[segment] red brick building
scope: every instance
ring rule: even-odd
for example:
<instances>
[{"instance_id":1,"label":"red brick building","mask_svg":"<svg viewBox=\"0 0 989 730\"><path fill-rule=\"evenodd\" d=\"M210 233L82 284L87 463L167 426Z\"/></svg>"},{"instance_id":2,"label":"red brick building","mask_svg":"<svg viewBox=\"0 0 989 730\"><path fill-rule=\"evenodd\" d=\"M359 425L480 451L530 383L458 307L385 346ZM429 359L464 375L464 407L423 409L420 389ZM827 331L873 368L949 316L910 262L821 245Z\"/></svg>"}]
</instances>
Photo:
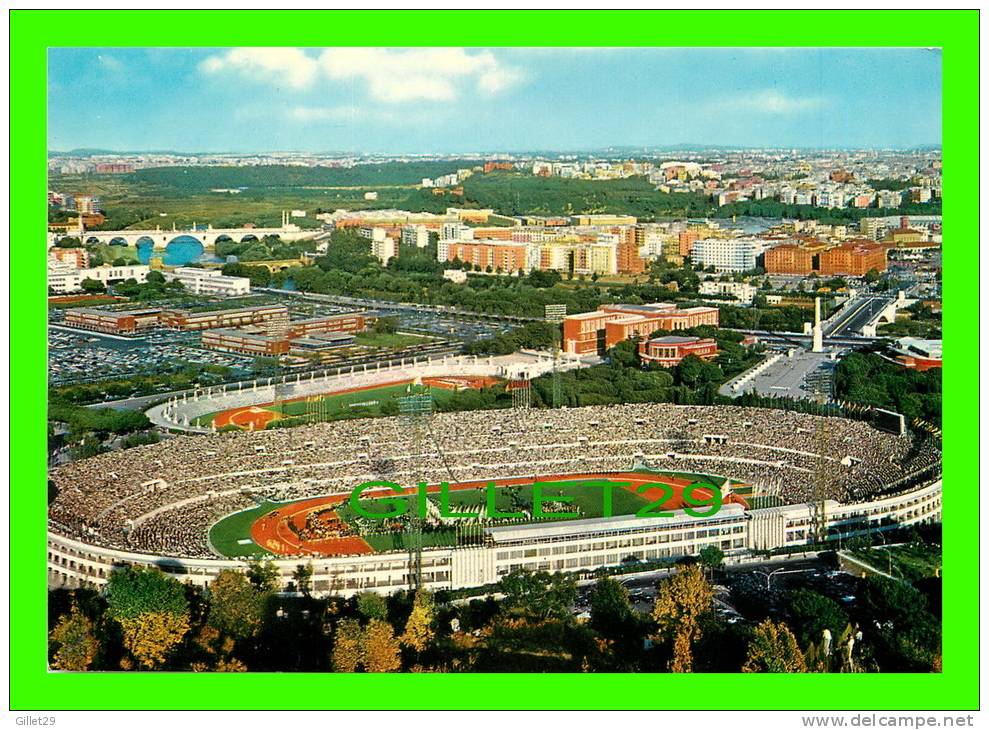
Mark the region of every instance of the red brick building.
<instances>
[{"instance_id":1,"label":"red brick building","mask_svg":"<svg viewBox=\"0 0 989 730\"><path fill-rule=\"evenodd\" d=\"M831 275L842 274L856 276L862 276L873 268L882 273L887 267L887 252L884 246L870 242L850 242L821 252L819 256L819 272L823 275Z\"/></svg>"},{"instance_id":2,"label":"red brick building","mask_svg":"<svg viewBox=\"0 0 989 730\"><path fill-rule=\"evenodd\" d=\"M693 243L700 239L700 232L696 230L685 230L678 233L678 252L680 256L689 256L691 253Z\"/></svg>"},{"instance_id":3,"label":"red brick building","mask_svg":"<svg viewBox=\"0 0 989 730\"><path fill-rule=\"evenodd\" d=\"M77 268L89 268L90 261L88 252L83 248L65 248L53 247L49 252L49 256L59 261L70 263Z\"/></svg>"},{"instance_id":4,"label":"red brick building","mask_svg":"<svg viewBox=\"0 0 989 730\"><path fill-rule=\"evenodd\" d=\"M645 305L601 305L597 311L567 316L563 323L563 349L567 352L577 354L601 353L619 343L632 337L647 337L658 330L677 331L703 325L719 326L719 310L714 307L695 307L679 309L673 303L657 303Z\"/></svg>"},{"instance_id":5,"label":"red brick building","mask_svg":"<svg viewBox=\"0 0 989 730\"><path fill-rule=\"evenodd\" d=\"M220 328L204 331L202 337L202 346L206 348L221 351L256 356L277 356L287 354L290 348L290 343L287 338L272 336L257 332L252 332L238 329Z\"/></svg>"},{"instance_id":6,"label":"red brick building","mask_svg":"<svg viewBox=\"0 0 989 730\"><path fill-rule=\"evenodd\" d=\"M504 272L515 272L526 267L526 253L527 249L526 245L504 243L464 242L449 242L448 247L447 260L451 261L456 258L462 261L468 262L485 270L489 265L493 271L500 268Z\"/></svg>"},{"instance_id":7,"label":"red brick building","mask_svg":"<svg viewBox=\"0 0 989 730\"><path fill-rule=\"evenodd\" d=\"M283 305L268 305L256 307L198 312L180 309L161 311L161 324L166 327L183 330L199 330L267 323L277 319L288 323L288 309Z\"/></svg>"},{"instance_id":8,"label":"red brick building","mask_svg":"<svg viewBox=\"0 0 989 730\"><path fill-rule=\"evenodd\" d=\"M64 322L67 327L96 331L112 334L131 334L141 330L149 329L158 326L161 310L155 309L116 311L88 308L74 308L66 310Z\"/></svg>"},{"instance_id":9,"label":"red brick building","mask_svg":"<svg viewBox=\"0 0 989 730\"><path fill-rule=\"evenodd\" d=\"M315 333L338 332L354 333L365 331L369 320L365 315L358 313L341 314L307 319L289 321L287 328L284 328L285 336L289 338L296 338Z\"/></svg>"},{"instance_id":10,"label":"red brick building","mask_svg":"<svg viewBox=\"0 0 989 730\"><path fill-rule=\"evenodd\" d=\"M791 244L784 244L768 249L764 255L764 267L769 274L789 274L806 275L811 273L814 269L812 252L799 245Z\"/></svg>"},{"instance_id":11,"label":"red brick building","mask_svg":"<svg viewBox=\"0 0 989 730\"><path fill-rule=\"evenodd\" d=\"M639 344L639 351L640 359L645 363L654 363L666 367L672 367L676 365L687 356L693 355L704 360L710 360L717 356L717 344L714 339L708 338L673 336L665 336L644 341Z\"/></svg>"},{"instance_id":12,"label":"red brick building","mask_svg":"<svg viewBox=\"0 0 989 730\"><path fill-rule=\"evenodd\" d=\"M639 245L636 239L636 229L632 226L612 229L612 232L620 236L617 248L617 273L622 274L631 274L635 275L645 272L645 262L639 254Z\"/></svg>"},{"instance_id":13,"label":"red brick building","mask_svg":"<svg viewBox=\"0 0 989 730\"><path fill-rule=\"evenodd\" d=\"M941 368L943 359L941 340L927 340L910 337L902 337L891 348L898 362L908 369L912 369L922 372L934 368Z\"/></svg>"}]
</instances>

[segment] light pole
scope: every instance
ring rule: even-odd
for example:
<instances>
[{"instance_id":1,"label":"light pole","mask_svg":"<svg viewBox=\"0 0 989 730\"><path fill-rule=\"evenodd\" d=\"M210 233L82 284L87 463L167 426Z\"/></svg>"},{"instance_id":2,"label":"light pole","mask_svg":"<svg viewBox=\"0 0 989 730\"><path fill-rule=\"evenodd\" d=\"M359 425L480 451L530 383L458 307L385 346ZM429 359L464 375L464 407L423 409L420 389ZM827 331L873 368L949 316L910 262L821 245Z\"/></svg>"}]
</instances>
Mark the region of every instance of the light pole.
<instances>
[{"instance_id":1,"label":"light pole","mask_svg":"<svg viewBox=\"0 0 989 730\"><path fill-rule=\"evenodd\" d=\"M766 588L768 591L771 587L771 578L778 573L785 572L785 568L779 568L768 573L761 571L756 571L765 576L766 580Z\"/></svg>"},{"instance_id":2,"label":"light pole","mask_svg":"<svg viewBox=\"0 0 989 730\"><path fill-rule=\"evenodd\" d=\"M883 532L881 530L877 533L883 542L884 551L887 553L888 561L888 575L893 578L892 572L891 553L888 548Z\"/></svg>"}]
</instances>

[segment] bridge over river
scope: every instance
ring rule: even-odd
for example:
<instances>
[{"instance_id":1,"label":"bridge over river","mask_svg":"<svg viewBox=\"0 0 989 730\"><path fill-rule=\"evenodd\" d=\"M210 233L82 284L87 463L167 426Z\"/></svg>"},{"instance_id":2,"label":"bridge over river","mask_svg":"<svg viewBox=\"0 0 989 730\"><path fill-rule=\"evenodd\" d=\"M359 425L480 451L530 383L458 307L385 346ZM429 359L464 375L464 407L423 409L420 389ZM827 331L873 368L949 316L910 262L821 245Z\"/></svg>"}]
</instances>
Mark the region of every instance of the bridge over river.
<instances>
[{"instance_id":1,"label":"bridge over river","mask_svg":"<svg viewBox=\"0 0 989 730\"><path fill-rule=\"evenodd\" d=\"M190 229L180 229L174 226L171 230L158 227L146 230L130 229L111 231L106 230L74 231L48 234L48 244L53 245L60 239L70 236L78 237L86 244L124 244L136 246L150 241L154 250L165 250L168 244L179 238L183 240L194 239L206 249L213 248L218 241L229 240L240 243L246 240L260 240L267 236L277 236L286 241L291 241L315 236L319 231L303 229L296 225L290 223L287 215L283 213L281 227L269 227L213 228L211 224L204 229L195 225Z\"/></svg>"}]
</instances>

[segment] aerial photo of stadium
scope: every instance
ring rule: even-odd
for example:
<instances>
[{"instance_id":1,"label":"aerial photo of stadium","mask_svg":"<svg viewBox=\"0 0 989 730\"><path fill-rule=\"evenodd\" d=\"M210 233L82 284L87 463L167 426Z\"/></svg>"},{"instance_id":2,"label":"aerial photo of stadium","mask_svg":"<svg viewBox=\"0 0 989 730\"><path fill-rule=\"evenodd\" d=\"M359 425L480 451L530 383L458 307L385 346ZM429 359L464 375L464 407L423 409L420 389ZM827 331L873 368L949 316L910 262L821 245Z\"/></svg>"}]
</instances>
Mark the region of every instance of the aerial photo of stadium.
<instances>
[{"instance_id":1,"label":"aerial photo of stadium","mask_svg":"<svg viewBox=\"0 0 989 730\"><path fill-rule=\"evenodd\" d=\"M942 157L939 143L940 55L934 48L798 48L765 55L731 48L617 48L601 54L492 48L54 48L49 53L47 284L47 515L48 667L65 671L445 672L941 672L942 595ZM104 138L79 110L118 108L117 84L140 112L107 111L104 121L120 120L119 136ZM177 97L224 108L223 125L196 116L172 125ZM800 80L807 88L766 88L766 79ZM652 121L673 99L679 113ZM851 133L877 113L868 135ZM672 121L687 126L661 141Z\"/></svg>"},{"instance_id":2,"label":"aerial photo of stadium","mask_svg":"<svg viewBox=\"0 0 989 730\"><path fill-rule=\"evenodd\" d=\"M407 417L347 420L279 429L191 435L76 462L51 471L58 495L50 507L49 565L53 581L101 586L120 563L155 565L187 581L204 585L220 570L248 557L271 556L287 584L302 559L314 565L314 593L347 595L368 589L386 593L410 588L420 567L424 584L434 589L481 586L520 568L586 572L631 560L652 561L696 554L708 544L729 554L812 543L820 514L830 535L850 537L888 526L934 521L940 514L940 454L933 441L885 433L861 421L762 409L641 404L540 411L504 410L430 415L417 452ZM410 489L423 480L428 486L419 557L410 541L408 515L388 521L356 515L348 497L358 485L383 480ZM708 517L692 517L681 509L689 504L712 505L710 486L717 486L723 504ZM444 518L439 514L437 494L441 481L450 485L448 507L472 517ZM546 517L533 520L533 482L543 483ZM491 517L480 507L491 484L498 512L517 516ZM368 511L393 492L379 488L360 496ZM640 516L640 510L658 498L670 517ZM603 492L610 493L610 517L602 513Z\"/></svg>"}]
</instances>

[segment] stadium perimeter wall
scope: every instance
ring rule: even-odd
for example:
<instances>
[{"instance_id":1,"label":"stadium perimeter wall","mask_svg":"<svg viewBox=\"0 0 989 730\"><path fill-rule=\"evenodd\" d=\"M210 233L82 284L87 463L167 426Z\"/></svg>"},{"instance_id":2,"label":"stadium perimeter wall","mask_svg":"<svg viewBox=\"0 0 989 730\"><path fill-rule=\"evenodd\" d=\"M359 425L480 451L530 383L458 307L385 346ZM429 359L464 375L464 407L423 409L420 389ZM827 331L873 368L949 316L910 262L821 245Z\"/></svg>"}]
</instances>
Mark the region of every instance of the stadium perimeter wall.
<instances>
[{"instance_id":1,"label":"stadium perimeter wall","mask_svg":"<svg viewBox=\"0 0 989 730\"><path fill-rule=\"evenodd\" d=\"M698 520L678 511L673 518L614 517L559 523L487 528L488 541L485 545L459 548L430 548L423 551L423 579L431 590L467 588L493 583L513 570L587 571L619 564L633 556L642 561L696 554L706 545L719 545L731 558L755 550L797 547L811 542L812 506L803 504L745 511L741 506L728 504L713 517ZM104 586L111 572L125 566L154 566L183 582L206 587L222 569L245 569L245 560L180 558L114 550L68 538L50 530L48 534L48 574L50 587ZM349 596L361 591L373 591L387 595L409 587L409 555L403 551L365 555L324 558L299 557L274 560L285 589L298 565L312 563L314 596ZM828 501L826 512L830 529L846 537L940 520L942 487L940 478L916 488L867 502L848 504Z\"/></svg>"},{"instance_id":2,"label":"stadium perimeter wall","mask_svg":"<svg viewBox=\"0 0 989 730\"><path fill-rule=\"evenodd\" d=\"M552 370L552 359L548 357L483 357L462 355L456 356L409 358L391 366L369 365L351 367L349 372L328 376L318 376L314 373L257 380L250 384L224 385L197 390L190 394L172 398L147 410L145 415L158 427L192 433L209 433L212 429L194 425L195 419L215 412L273 402L279 398L286 400L423 377L461 376L489 376L514 379L524 373L531 379ZM569 360L562 364L563 369L575 368L579 363Z\"/></svg>"}]
</instances>

